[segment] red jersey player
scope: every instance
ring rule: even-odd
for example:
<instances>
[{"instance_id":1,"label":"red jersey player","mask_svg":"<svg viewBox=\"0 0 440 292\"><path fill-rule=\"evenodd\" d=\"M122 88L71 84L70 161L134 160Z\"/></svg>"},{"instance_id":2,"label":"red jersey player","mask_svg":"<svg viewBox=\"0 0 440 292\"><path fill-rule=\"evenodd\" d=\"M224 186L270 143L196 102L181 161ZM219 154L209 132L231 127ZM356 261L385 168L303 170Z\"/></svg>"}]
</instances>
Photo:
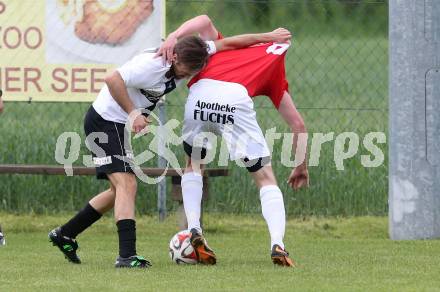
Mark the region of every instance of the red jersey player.
<instances>
[{"instance_id":1,"label":"red jersey player","mask_svg":"<svg viewBox=\"0 0 440 292\"><path fill-rule=\"evenodd\" d=\"M294 265L284 248L283 238L285 231L285 213L283 196L277 184L270 162L270 152L263 134L257 122L252 98L259 95L265 95L269 97L281 115L295 134L306 133L305 125L288 92L288 83L285 77L284 59L289 43L278 44L269 43L243 49L219 53L211 57L205 69L189 82L189 95L186 103L183 130L184 148L189 160L182 181L183 201L189 229L192 234L191 240L201 263L214 264L216 260L215 254L207 245L200 227L200 208L203 182L200 173L200 166L210 146L210 132L222 136L228 148L231 160L242 160L259 189L263 215L267 223L271 239L271 258L275 264L286 266ZM308 185L308 174L307 165L305 161L293 170L287 182L295 190ZM292 143L296 150L297 138Z\"/></svg>"}]
</instances>

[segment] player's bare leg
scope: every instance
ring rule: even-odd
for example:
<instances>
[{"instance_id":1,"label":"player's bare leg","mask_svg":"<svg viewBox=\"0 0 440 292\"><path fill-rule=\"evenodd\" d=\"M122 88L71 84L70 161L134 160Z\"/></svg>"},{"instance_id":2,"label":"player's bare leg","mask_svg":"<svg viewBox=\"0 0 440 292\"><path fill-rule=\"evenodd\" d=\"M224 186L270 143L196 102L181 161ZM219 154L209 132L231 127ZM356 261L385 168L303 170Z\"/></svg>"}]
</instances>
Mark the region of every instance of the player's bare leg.
<instances>
[{"instance_id":1,"label":"player's bare leg","mask_svg":"<svg viewBox=\"0 0 440 292\"><path fill-rule=\"evenodd\" d=\"M188 158L185 173L182 178L182 194L185 212L188 224L188 229L191 233L191 243L196 253L199 263L213 265L216 263L216 256L213 250L208 245L203 235L200 223L201 208L203 188L203 178L202 176L203 166L199 161L195 161Z\"/></svg>"},{"instance_id":2,"label":"player's bare leg","mask_svg":"<svg viewBox=\"0 0 440 292\"><path fill-rule=\"evenodd\" d=\"M268 226L271 239L271 257L274 264L282 266L293 267L295 266L294 261L290 258L288 253L284 248L283 240L285 231L285 211L282 193L277 185L277 184L271 165L267 165L255 172L250 172L260 191L260 197L263 216Z\"/></svg>"},{"instance_id":3,"label":"player's bare leg","mask_svg":"<svg viewBox=\"0 0 440 292\"><path fill-rule=\"evenodd\" d=\"M97 195L90 200L89 203L92 207L100 213L103 214L112 209L114 206L116 195L116 190L114 186L110 183L110 188L107 190Z\"/></svg>"}]
</instances>

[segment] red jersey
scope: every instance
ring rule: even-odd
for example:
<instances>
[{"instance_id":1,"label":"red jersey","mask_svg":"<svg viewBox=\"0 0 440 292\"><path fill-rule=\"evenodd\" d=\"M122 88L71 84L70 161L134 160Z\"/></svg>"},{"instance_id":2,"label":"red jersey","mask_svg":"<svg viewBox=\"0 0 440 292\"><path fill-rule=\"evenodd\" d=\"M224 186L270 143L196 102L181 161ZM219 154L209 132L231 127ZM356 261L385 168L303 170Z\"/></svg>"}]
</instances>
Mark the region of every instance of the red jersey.
<instances>
[{"instance_id":1,"label":"red jersey","mask_svg":"<svg viewBox=\"0 0 440 292\"><path fill-rule=\"evenodd\" d=\"M266 95L271 99L275 107L279 107L284 91L288 91L288 83L286 79L284 60L285 62L285 55L289 45L285 43L281 44L267 43L260 45L254 46L242 49L219 52L211 56L206 67L197 75L190 80L188 87L195 83L201 79L211 79L221 81L238 83L244 86L247 90L250 97L254 97L260 95Z\"/></svg>"}]
</instances>

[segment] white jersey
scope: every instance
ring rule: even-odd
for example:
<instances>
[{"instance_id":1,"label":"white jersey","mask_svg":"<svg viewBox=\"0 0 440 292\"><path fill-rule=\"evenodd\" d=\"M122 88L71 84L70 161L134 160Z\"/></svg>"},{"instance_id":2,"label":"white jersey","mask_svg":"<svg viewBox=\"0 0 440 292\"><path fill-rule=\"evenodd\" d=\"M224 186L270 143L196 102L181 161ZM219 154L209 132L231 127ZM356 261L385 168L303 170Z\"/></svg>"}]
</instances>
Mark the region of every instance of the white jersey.
<instances>
[{"instance_id":1,"label":"white jersey","mask_svg":"<svg viewBox=\"0 0 440 292\"><path fill-rule=\"evenodd\" d=\"M211 133L221 136L225 141L229 151L231 160L236 160L241 158L256 159L270 156L270 152L263 134L257 122L253 101L249 96L246 87L238 83L221 81L209 79L201 79L191 86L185 107L184 122L182 131L184 140L187 144L199 148L212 149L213 145L206 134Z\"/></svg>"},{"instance_id":2,"label":"white jersey","mask_svg":"<svg viewBox=\"0 0 440 292\"><path fill-rule=\"evenodd\" d=\"M117 69L123 80L127 89L128 94L136 109L147 109L151 111L155 108L156 104L162 96L173 90L182 83L182 79L168 78L164 75L170 70L171 65L167 64L163 64L162 58L154 58L155 53L149 53L145 52L136 56L126 63ZM103 119L119 123L126 123L129 115L119 105L110 93L107 85L104 85L93 104L93 108ZM211 55L217 51L213 41L206 41L208 48L208 53Z\"/></svg>"}]
</instances>

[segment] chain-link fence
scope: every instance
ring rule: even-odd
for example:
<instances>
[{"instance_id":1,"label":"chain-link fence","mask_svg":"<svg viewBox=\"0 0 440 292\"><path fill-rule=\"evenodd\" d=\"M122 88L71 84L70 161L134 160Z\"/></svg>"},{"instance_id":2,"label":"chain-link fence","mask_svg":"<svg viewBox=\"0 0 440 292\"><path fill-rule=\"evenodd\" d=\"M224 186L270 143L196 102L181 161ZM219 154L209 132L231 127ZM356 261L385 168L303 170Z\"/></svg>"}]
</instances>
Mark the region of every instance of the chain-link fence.
<instances>
[{"instance_id":1,"label":"chain-link fence","mask_svg":"<svg viewBox=\"0 0 440 292\"><path fill-rule=\"evenodd\" d=\"M373 141L380 151L375 153L378 159L383 152L384 160L376 167L365 167L363 161L366 155L374 156L365 138L369 132L387 132L388 116L387 100L388 68L388 5L387 1L312 0L282 1L205 1L167 0L166 5L166 25L168 34L184 21L198 14L208 14L217 28L225 36L244 33L270 31L278 27L285 27L293 32L293 43L286 56L286 69L292 97L304 119L309 133L309 145L315 133L328 134L331 139L322 145L318 166L310 166L310 188L296 192L288 188L286 181L291 169L281 163L281 140L276 141L273 154L273 166L285 198L286 208L290 215L340 215L385 214L387 207L387 145ZM83 142L82 119L90 103L61 103L5 102L5 112L0 118L0 163L30 163L55 164L54 155L56 141L60 134L67 131L80 133ZM107 187L105 183L97 183L94 178L75 177L71 178L17 175L1 175L0 180L0 210L47 212L77 209L92 195ZM232 161L229 165L230 177L212 179L210 199L207 203L207 210L233 212L253 212L259 210L258 192L246 170L238 167ZM258 120L263 131L276 127L277 132L284 133L290 131L267 97L256 97L255 101ZM187 88L181 88L167 96L166 103L167 118L182 119ZM359 144L358 151L343 162L343 170L335 163L336 141L345 132L354 132L359 139L348 140L341 149L349 153L350 143ZM137 206L141 213L155 212L157 203L155 186L140 185ZM184 157L181 147L175 146L174 150L183 164ZM32 27L32 12L22 22ZM26 90L22 87L23 99L29 99ZM73 76L63 76L62 70L58 78L64 80ZM29 67L39 60L29 60ZM81 154L88 153L82 144ZM97 94L90 93L90 101ZM149 166L155 165L156 161L150 161ZM173 209L173 204L169 202L168 207ZM64 86L61 81L55 86Z\"/></svg>"}]
</instances>

